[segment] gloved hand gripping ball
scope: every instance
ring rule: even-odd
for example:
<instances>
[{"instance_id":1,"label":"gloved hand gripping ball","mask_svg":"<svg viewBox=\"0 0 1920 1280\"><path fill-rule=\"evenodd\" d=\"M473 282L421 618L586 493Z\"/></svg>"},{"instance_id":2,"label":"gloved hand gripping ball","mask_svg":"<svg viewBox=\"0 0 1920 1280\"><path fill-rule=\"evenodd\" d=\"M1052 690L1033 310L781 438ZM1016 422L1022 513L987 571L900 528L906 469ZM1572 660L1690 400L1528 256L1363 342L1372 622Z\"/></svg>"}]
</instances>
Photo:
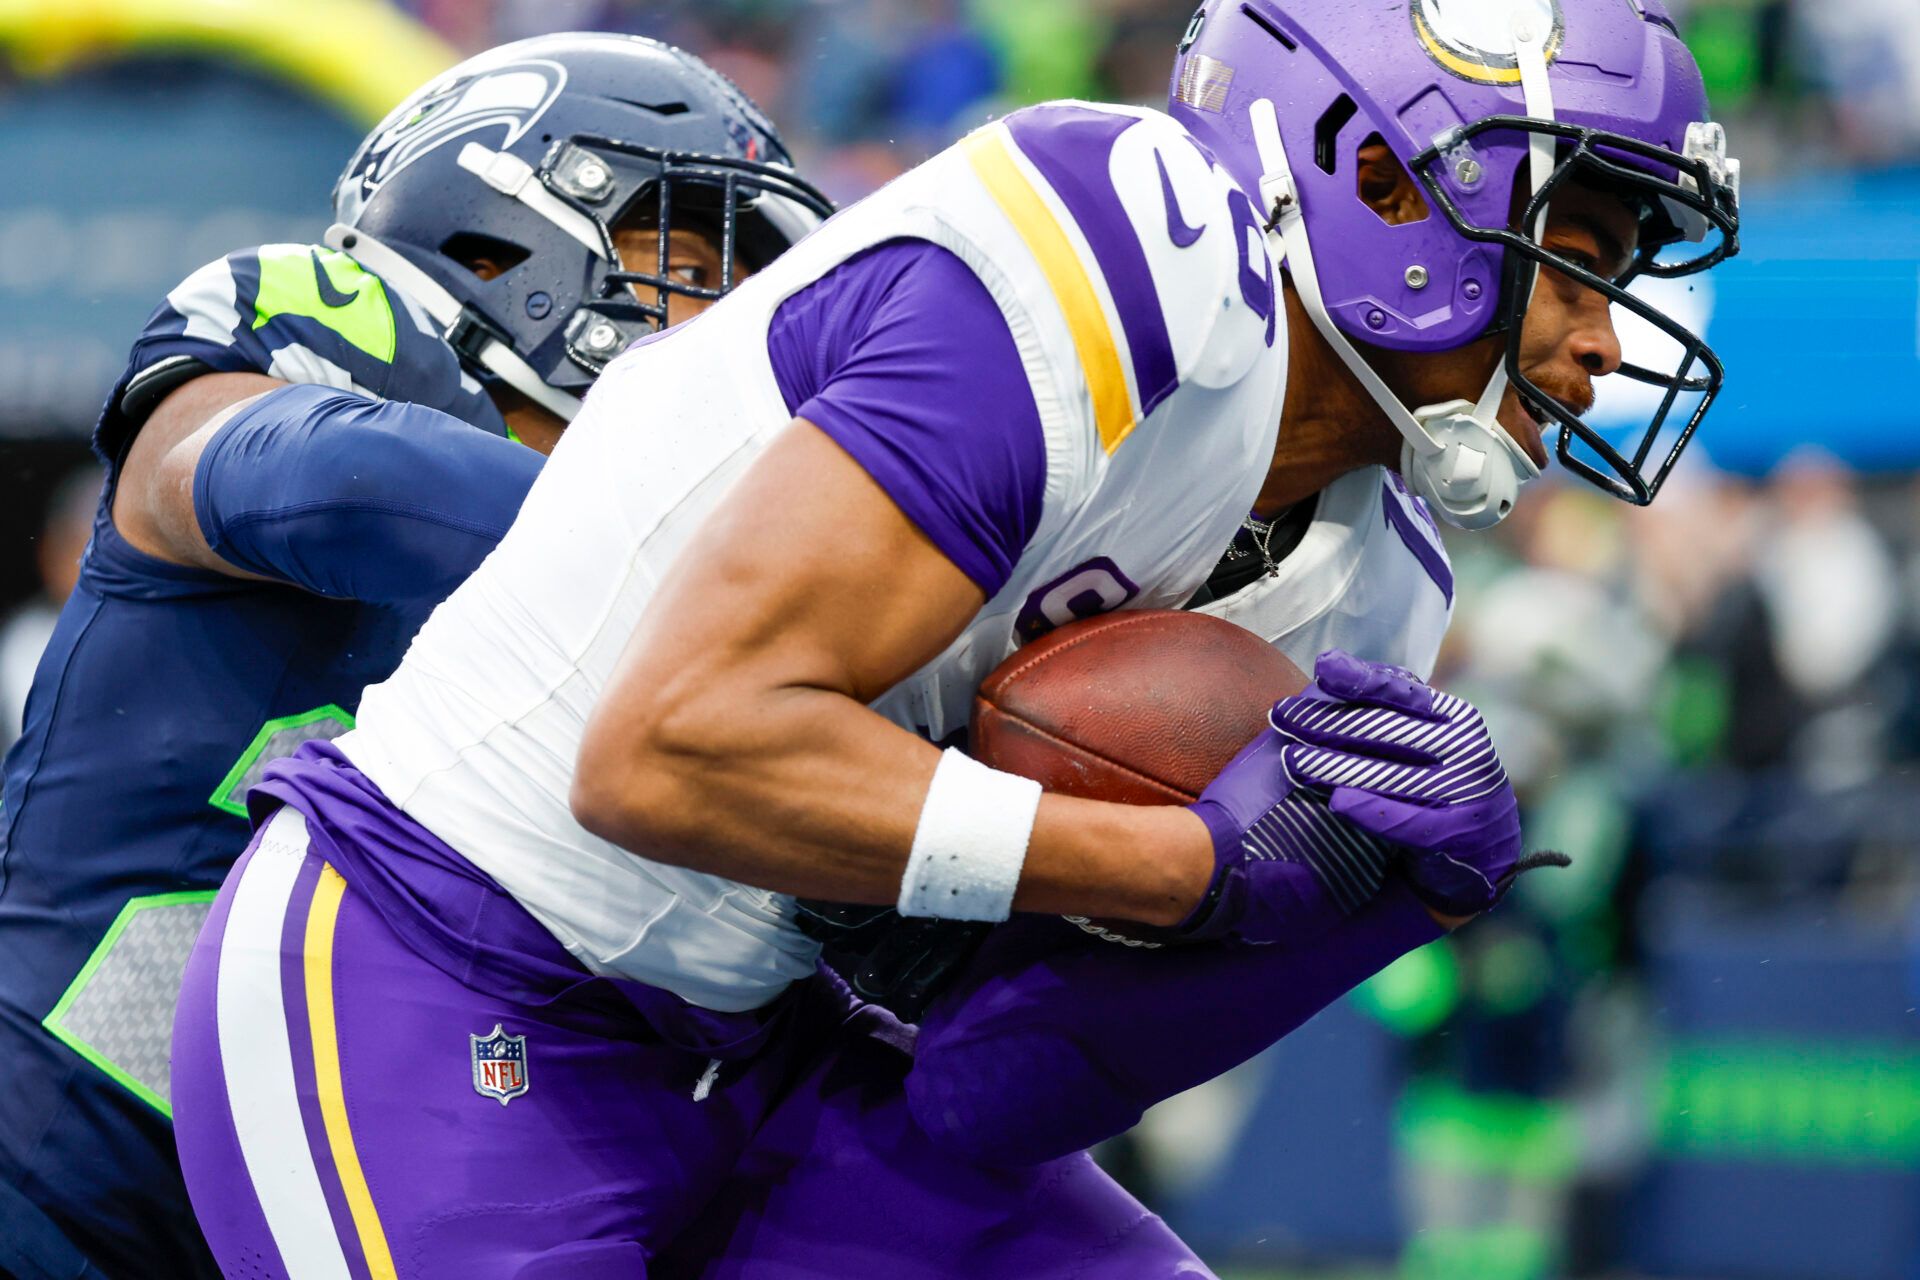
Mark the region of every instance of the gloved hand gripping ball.
<instances>
[{"instance_id":1,"label":"gloved hand gripping ball","mask_svg":"<svg viewBox=\"0 0 1920 1280\"><path fill-rule=\"evenodd\" d=\"M1325 798L1330 811L1394 848L1397 867L1427 906L1448 916L1471 916L1496 905L1519 874L1542 865L1568 865L1565 856L1549 852L1524 858L1517 800L1479 711L1463 699L1433 689L1402 668L1365 662L1337 649L1320 655L1310 689L1274 705L1271 727L1290 743L1280 754L1293 786Z\"/></svg>"},{"instance_id":2,"label":"gloved hand gripping ball","mask_svg":"<svg viewBox=\"0 0 1920 1280\"><path fill-rule=\"evenodd\" d=\"M1257 945L1307 942L1367 902L1379 891L1391 853L1382 843L1337 818L1321 798L1297 788L1286 767L1287 740L1269 728L1238 754L1191 807L1213 836L1216 870L1208 895L1178 931L1190 941L1228 940Z\"/></svg>"},{"instance_id":3,"label":"gloved hand gripping ball","mask_svg":"<svg viewBox=\"0 0 1920 1280\"><path fill-rule=\"evenodd\" d=\"M1396 864L1425 905L1446 916L1470 916L1495 904L1519 873L1539 865L1566 865L1562 854L1522 858L1517 802L1478 711L1462 699L1437 692L1407 671L1334 650L1321 655L1309 689L1273 705L1269 731L1242 752L1192 806L1214 837L1217 868L1212 890L1182 929L1189 937L1271 942L1311 936L1376 893L1386 865Z\"/></svg>"}]
</instances>

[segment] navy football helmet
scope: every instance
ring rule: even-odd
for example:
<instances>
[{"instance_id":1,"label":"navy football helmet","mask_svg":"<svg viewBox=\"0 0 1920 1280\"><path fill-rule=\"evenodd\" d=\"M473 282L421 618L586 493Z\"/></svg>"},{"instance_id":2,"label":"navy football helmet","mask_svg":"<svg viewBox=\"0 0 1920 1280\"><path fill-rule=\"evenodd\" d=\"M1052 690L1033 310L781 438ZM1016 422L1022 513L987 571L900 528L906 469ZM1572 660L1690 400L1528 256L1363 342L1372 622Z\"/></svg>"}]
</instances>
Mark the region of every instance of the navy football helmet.
<instances>
[{"instance_id":1,"label":"navy football helmet","mask_svg":"<svg viewBox=\"0 0 1920 1280\"><path fill-rule=\"evenodd\" d=\"M795 174L789 152L765 115L730 82L691 54L643 37L574 32L516 41L468 59L404 100L362 143L335 186L328 242L389 282L435 319L471 373L503 382L568 421L586 388L626 345L665 324L668 294L714 299L728 291L736 260L757 269L802 237L833 211L829 200ZM718 288L669 278L668 233L674 225L694 225L719 236L723 266ZM613 227L638 214L661 231L657 262L623 264L613 241ZM482 257L508 268L483 280L467 264Z\"/></svg>"}]
</instances>

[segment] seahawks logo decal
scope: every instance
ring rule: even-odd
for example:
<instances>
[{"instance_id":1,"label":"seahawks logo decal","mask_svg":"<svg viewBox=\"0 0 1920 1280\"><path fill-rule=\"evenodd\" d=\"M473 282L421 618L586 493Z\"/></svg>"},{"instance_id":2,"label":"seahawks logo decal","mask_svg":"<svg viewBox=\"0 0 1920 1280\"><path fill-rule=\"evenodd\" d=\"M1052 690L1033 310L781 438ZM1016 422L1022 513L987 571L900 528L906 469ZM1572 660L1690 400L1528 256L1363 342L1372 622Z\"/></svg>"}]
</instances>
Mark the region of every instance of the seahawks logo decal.
<instances>
[{"instance_id":1,"label":"seahawks logo decal","mask_svg":"<svg viewBox=\"0 0 1920 1280\"><path fill-rule=\"evenodd\" d=\"M339 219L350 224L378 187L416 160L453 139L486 129L499 129L499 137L485 140L501 151L514 144L532 128L564 88L568 74L562 65L548 60L522 58L433 83L394 110L354 158L341 185Z\"/></svg>"},{"instance_id":2,"label":"seahawks logo decal","mask_svg":"<svg viewBox=\"0 0 1920 1280\"><path fill-rule=\"evenodd\" d=\"M1519 84L1520 78L1513 31L1516 13L1531 18L1546 36L1544 50L1547 63L1555 61L1564 40L1565 26L1560 0L1411 0L1409 8L1416 37L1429 56L1449 73L1474 82L1499 85Z\"/></svg>"}]
</instances>

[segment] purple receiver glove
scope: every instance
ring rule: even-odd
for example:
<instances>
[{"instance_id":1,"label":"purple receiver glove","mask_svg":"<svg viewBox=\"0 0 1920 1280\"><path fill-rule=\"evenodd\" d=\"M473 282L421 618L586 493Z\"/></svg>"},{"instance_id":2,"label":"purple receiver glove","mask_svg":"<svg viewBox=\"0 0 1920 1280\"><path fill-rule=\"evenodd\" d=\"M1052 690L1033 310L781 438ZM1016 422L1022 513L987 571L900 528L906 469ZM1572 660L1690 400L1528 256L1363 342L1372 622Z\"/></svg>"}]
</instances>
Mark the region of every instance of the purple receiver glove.
<instances>
[{"instance_id":1,"label":"purple receiver glove","mask_svg":"<svg viewBox=\"0 0 1920 1280\"><path fill-rule=\"evenodd\" d=\"M1286 766L1287 739L1270 729L1241 751L1190 806L1212 834L1217 867L1208 895L1176 932L1193 941L1226 940L1256 945L1303 942L1318 935L1371 900L1380 889L1392 853L1384 844L1336 817L1322 798L1297 787Z\"/></svg>"},{"instance_id":2,"label":"purple receiver glove","mask_svg":"<svg viewBox=\"0 0 1920 1280\"><path fill-rule=\"evenodd\" d=\"M1538 865L1566 865L1563 855L1543 854L1523 859L1517 801L1479 712L1464 700L1432 689L1404 669L1366 662L1340 650L1329 650L1317 659L1314 683L1303 694L1277 702L1269 719L1275 734L1288 742L1278 753L1288 780L1298 789L1325 798L1329 811L1396 849L1399 870L1424 903L1447 916L1469 916L1495 906L1517 875Z\"/></svg>"}]
</instances>

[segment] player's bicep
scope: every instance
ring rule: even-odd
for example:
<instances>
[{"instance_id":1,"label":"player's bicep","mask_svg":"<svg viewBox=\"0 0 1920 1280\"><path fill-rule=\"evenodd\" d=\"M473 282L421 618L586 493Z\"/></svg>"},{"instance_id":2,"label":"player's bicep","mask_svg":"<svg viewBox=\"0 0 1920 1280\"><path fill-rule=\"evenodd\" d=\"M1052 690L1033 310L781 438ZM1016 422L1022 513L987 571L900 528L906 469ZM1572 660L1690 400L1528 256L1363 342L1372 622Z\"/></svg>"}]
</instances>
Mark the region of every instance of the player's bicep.
<instances>
[{"instance_id":1,"label":"player's bicep","mask_svg":"<svg viewBox=\"0 0 1920 1280\"><path fill-rule=\"evenodd\" d=\"M817 311L776 315L774 340L805 353L782 390L794 419L754 462L673 562L590 721L575 777L574 812L590 829L652 836L670 810L718 804L774 805L860 776L879 786L897 733L862 707L937 658L1008 579L1040 516L1048 458L1033 398L1005 319L984 287L952 254L922 242L893 242L847 262L788 302Z\"/></svg>"},{"instance_id":2,"label":"player's bicep","mask_svg":"<svg viewBox=\"0 0 1920 1280\"><path fill-rule=\"evenodd\" d=\"M116 529L135 548L158 559L246 578L260 577L225 561L211 550L196 518L193 485L196 466L207 444L225 423L251 400L287 384L259 373L206 373L172 390L149 415L132 442L118 471L112 514Z\"/></svg>"},{"instance_id":3,"label":"player's bicep","mask_svg":"<svg viewBox=\"0 0 1920 1280\"><path fill-rule=\"evenodd\" d=\"M682 554L655 596L594 719L605 724L622 716L621 706L663 714L678 706L705 717L716 702L772 696L794 689L828 690L867 703L941 653L984 603L984 591L918 527L864 467L815 425L798 419L773 441Z\"/></svg>"},{"instance_id":4,"label":"player's bicep","mask_svg":"<svg viewBox=\"0 0 1920 1280\"><path fill-rule=\"evenodd\" d=\"M382 604L438 602L473 571L511 524L541 465L537 453L425 405L383 400L313 385L291 385L249 403L218 428L195 462L192 489L196 521L209 550L240 570L332 597Z\"/></svg>"}]
</instances>

